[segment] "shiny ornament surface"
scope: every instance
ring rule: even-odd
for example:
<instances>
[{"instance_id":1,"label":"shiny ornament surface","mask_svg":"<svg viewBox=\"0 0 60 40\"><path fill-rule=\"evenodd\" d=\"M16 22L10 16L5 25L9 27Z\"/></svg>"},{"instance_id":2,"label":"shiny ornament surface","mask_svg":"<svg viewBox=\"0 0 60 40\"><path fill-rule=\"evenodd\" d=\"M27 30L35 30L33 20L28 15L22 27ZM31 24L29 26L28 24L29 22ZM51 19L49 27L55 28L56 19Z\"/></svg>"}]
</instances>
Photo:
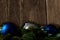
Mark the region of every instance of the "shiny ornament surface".
<instances>
[{"instance_id":1,"label":"shiny ornament surface","mask_svg":"<svg viewBox=\"0 0 60 40\"><path fill-rule=\"evenodd\" d=\"M2 25L1 34L4 35L8 34L9 32L11 34L15 32L16 30L16 26L12 23L8 22L10 23L5 23Z\"/></svg>"},{"instance_id":2,"label":"shiny ornament surface","mask_svg":"<svg viewBox=\"0 0 60 40\"><path fill-rule=\"evenodd\" d=\"M39 29L40 28L36 25L32 23L25 23L24 27L22 28L24 29L28 30L27 29L31 30L35 29Z\"/></svg>"},{"instance_id":3,"label":"shiny ornament surface","mask_svg":"<svg viewBox=\"0 0 60 40\"><path fill-rule=\"evenodd\" d=\"M50 34L54 34L53 35L57 33L57 30L56 26L52 25L48 25L45 27L45 31Z\"/></svg>"}]
</instances>

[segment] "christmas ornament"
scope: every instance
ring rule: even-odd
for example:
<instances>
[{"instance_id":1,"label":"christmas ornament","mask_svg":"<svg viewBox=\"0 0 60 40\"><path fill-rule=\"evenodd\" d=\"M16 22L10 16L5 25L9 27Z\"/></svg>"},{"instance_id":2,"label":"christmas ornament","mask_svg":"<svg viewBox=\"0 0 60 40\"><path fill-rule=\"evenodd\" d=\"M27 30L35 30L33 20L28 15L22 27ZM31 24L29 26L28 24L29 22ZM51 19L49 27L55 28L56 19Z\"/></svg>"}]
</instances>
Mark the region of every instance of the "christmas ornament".
<instances>
[{"instance_id":1,"label":"christmas ornament","mask_svg":"<svg viewBox=\"0 0 60 40\"><path fill-rule=\"evenodd\" d=\"M12 23L4 23L2 26L1 33L2 35L6 35L8 33L12 34L17 30L16 25L15 25Z\"/></svg>"},{"instance_id":2,"label":"christmas ornament","mask_svg":"<svg viewBox=\"0 0 60 40\"><path fill-rule=\"evenodd\" d=\"M18 28L18 26L15 24L14 23L8 22L2 24L2 25L0 25L0 40L60 40L60 28L56 28L56 26L50 24L45 26L40 26L32 23L30 23L29 22L24 24L23 28L20 29L20 28ZM2 35L2 37L1 36ZM3 38L3 39L2 39Z\"/></svg>"},{"instance_id":3,"label":"christmas ornament","mask_svg":"<svg viewBox=\"0 0 60 40\"><path fill-rule=\"evenodd\" d=\"M38 25L31 23L25 23L22 29L23 29L22 32L24 34L32 31L33 32L36 34L39 29L40 31L40 27Z\"/></svg>"},{"instance_id":4,"label":"christmas ornament","mask_svg":"<svg viewBox=\"0 0 60 40\"><path fill-rule=\"evenodd\" d=\"M18 26L16 24L9 22L2 24L1 28L0 32L1 30L1 35L5 37L4 40L9 40L13 37L16 36L17 37L21 37L21 31L18 27L17 29ZM6 36L7 34L8 36ZM9 34L10 35L8 35L8 34Z\"/></svg>"},{"instance_id":5,"label":"christmas ornament","mask_svg":"<svg viewBox=\"0 0 60 40\"><path fill-rule=\"evenodd\" d=\"M52 25L49 25L45 26L44 30L50 35L54 35L57 34L58 30L57 30L56 26Z\"/></svg>"},{"instance_id":6,"label":"christmas ornament","mask_svg":"<svg viewBox=\"0 0 60 40\"><path fill-rule=\"evenodd\" d=\"M25 23L24 27L22 28L27 30L28 29L29 30L40 29L38 26L32 23Z\"/></svg>"}]
</instances>

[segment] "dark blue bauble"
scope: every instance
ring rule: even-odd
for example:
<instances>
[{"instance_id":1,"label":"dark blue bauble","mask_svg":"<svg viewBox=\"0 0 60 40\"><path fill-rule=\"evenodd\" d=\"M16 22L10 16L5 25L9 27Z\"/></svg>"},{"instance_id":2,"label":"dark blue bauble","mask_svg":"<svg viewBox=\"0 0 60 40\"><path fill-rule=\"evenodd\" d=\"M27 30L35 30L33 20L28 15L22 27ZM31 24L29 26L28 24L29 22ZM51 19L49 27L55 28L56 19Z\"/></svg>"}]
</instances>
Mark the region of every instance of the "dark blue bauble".
<instances>
[{"instance_id":1,"label":"dark blue bauble","mask_svg":"<svg viewBox=\"0 0 60 40\"><path fill-rule=\"evenodd\" d=\"M17 30L16 25L12 23L5 23L2 25L1 34L4 35L5 35L9 33L12 34Z\"/></svg>"},{"instance_id":2,"label":"dark blue bauble","mask_svg":"<svg viewBox=\"0 0 60 40\"><path fill-rule=\"evenodd\" d=\"M52 34L56 34L57 32L57 28L53 25L48 25L45 27L45 31L47 31L47 33Z\"/></svg>"}]
</instances>

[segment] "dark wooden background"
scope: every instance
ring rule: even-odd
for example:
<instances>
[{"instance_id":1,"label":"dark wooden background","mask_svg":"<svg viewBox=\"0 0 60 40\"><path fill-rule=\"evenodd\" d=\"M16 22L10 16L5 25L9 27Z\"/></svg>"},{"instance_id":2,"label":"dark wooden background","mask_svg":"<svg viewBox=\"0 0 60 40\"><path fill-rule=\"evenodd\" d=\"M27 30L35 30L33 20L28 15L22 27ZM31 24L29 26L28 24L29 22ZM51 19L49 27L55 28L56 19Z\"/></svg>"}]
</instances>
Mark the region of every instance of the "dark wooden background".
<instances>
[{"instance_id":1,"label":"dark wooden background","mask_svg":"<svg viewBox=\"0 0 60 40\"><path fill-rule=\"evenodd\" d=\"M44 25L49 24L56 24L60 25L60 0L0 0L0 24L1 24L5 22L11 22L15 23L20 26L25 22L32 21L30 22L35 22L35 23L43 25L44 23Z\"/></svg>"}]
</instances>

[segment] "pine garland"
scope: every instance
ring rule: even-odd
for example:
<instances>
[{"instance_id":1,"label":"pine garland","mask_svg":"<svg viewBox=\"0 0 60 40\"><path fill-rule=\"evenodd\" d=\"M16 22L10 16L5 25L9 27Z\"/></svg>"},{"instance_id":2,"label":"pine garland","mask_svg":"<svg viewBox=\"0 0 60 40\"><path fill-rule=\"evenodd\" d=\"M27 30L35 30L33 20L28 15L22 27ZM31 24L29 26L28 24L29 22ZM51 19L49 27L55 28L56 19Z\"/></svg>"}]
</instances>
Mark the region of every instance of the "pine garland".
<instances>
[{"instance_id":1,"label":"pine garland","mask_svg":"<svg viewBox=\"0 0 60 40\"><path fill-rule=\"evenodd\" d=\"M35 25L30 23L26 23L23 27L23 28L20 29L21 31L22 36L20 37L15 35L11 37L11 39L12 40L60 40L60 29L59 27L58 31L56 27L52 25L44 26L39 26L39 27ZM2 35L1 33L0 36L0 40L5 40L3 39L7 40L7 39L5 39L9 37L8 33L9 34L8 32L7 35L3 36ZM8 40L11 40L9 38ZM28 24L28 25L27 26L27 24Z\"/></svg>"}]
</instances>

